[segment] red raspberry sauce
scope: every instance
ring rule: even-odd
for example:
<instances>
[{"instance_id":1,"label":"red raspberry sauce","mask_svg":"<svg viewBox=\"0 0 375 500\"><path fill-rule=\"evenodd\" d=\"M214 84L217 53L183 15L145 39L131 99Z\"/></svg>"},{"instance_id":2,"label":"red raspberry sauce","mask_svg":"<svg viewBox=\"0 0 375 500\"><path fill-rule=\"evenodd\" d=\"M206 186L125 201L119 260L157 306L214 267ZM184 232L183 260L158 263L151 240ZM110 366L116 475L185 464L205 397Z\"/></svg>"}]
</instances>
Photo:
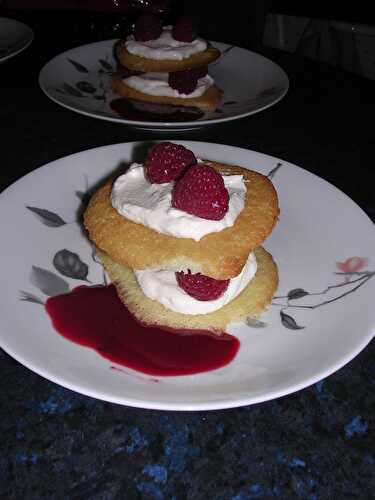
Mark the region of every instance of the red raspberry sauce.
<instances>
[{"instance_id":1,"label":"red raspberry sauce","mask_svg":"<svg viewBox=\"0 0 375 500\"><path fill-rule=\"evenodd\" d=\"M141 325L130 313L120 300L113 285L95 287L79 286L69 293L49 298L46 303L46 310L51 318L54 327L61 335L75 343L94 349L103 357L113 362L150 375L167 376L186 375L209 371L225 366L235 357L240 345L238 339L226 333L216 336L208 331L202 330L197 331L165 329Z\"/></svg>"}]
</instances>

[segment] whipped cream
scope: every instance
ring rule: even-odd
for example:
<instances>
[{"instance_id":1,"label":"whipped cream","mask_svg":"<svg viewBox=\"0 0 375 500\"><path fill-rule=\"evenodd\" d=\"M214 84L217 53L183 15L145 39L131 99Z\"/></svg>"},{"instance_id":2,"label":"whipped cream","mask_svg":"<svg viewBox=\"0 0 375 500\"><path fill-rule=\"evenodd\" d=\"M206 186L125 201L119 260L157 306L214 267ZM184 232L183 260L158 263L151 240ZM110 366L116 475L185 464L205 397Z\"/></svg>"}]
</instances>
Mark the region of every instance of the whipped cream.
<instances>
[{"instance_id":1,"label":"whipped cream","mask_svg":"<svg viewBox=\"0 0 375 500\"><path fill-rule=\"evenodd\" d=\"M159 302L167 308L176 312L193 315L210 313L219 309L237 297L248 284L257 272L257 265L256 258L254 253L250 253L248 259L239 275L229 281L228 287L224 294L217 299L208 301L200 301L195 299L189 295L178 285L174 271L168 270L157 270L153 269L143 270L134 270L136 278L144 294L151 299Z\"/></svg>"},{"instance_id":2,"label":"whipped cream","mask_svg":"<svg viewBox=\"0 0 375 500\"><path fill-rule=\"evenodd\" d=\"M175 208L171 206L172 193L174 182L160 184L150 183L146 177L143 165L138 163L133 163L129 168L126 173L117 178L112 188L111 197L112 206L123 216L137 223L142 224L158 232L180 238L191 238L198 241L206 235L214 232L218 232L233 225L244 206L246 193L246 187L242 175L223 175L224 183L229 195L229 208L223 219L217 221L204 219Z\"/></svg>"},{"instance_id":3,"label":"whipped cream","mask_svg":"<svg viewBox=\"0 0 375 500\"><path fill-rule=\"evenodd\" d=\"M125 42L125 46L128 52L137 56L157 60L182 60L187 58L196 53L206 50L208 44L203 39L199 38L194 39L192 42L182 42L174 39L172 35L172 26L165 26L159 38L147 41L136 41L133 35L130 35Z\"/></svg>"},{"instance_id":4,"label":"whipped cream","mask_svg":"<svg viewBox=\"0 0 375 500\"><path fill-rule=\"evenodd\" d=\"M142 93L157 96L184 98L192 98L199 97L204 94L209 87L213 84L213 79L208 74L198 80L196 88L189 94L180 93L168 85L168 73L148 72L143 74L131 76L122 80L130 87Z\"/></svg>"}]
</instances>

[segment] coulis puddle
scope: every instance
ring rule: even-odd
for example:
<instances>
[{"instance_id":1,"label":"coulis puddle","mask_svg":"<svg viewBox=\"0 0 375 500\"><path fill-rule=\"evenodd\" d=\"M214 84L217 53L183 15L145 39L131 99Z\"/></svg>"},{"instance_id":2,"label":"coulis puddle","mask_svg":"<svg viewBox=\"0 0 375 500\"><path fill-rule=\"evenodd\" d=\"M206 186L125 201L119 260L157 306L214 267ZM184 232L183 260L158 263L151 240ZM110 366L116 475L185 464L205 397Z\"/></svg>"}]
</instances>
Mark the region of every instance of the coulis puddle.
<instances>
[{"instance_id":1,"label":"coulis puddle","mask_svg":"<svg viewBox=\"0 0 375 500\"><path fill-rule=\"evenodd\" d=\"M70 293L49 298L45 307L57 332L71 341L96 350L100 355L116 363L150 375L167 376L185 375L205 372L225 366L234 358L241 343L232 335L225 333L218 337L208 331L202 330L197 331L165 329L141 325L130 313L118 297L114 285L93 287L83 286L77 287Z\"/></svg>"},{"instance_id":2,"label":"coulis puddle","mask_svg":"<svg viewBox=\"0 0 375 500\"><path fill-rule=\"evenodd\" d=\"M162 105L151 103L139 103L123 98L118 98L110 101L110 108L121 117L127 119L141 121L164 122L179 122L194 121L198 120L204 116L203 112L197 108L193 107L186 107L170 105Z\"/></svg>"}]
</instances>

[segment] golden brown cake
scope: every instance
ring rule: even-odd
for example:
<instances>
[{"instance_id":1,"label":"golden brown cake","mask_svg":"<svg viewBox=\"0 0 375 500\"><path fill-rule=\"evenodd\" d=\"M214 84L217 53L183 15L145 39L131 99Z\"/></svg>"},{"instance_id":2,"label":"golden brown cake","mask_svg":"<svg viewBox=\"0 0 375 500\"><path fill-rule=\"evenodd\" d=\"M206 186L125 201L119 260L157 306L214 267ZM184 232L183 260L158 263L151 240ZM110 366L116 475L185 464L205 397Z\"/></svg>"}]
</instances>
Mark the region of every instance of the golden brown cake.
<instances>
[{"instance_id":1,"label":"golden brown cake","mask_svg":"<svg viewBox=\"0 0 375 500\"><path fill-rule=\"evenodd\" d=\"M215 110L221 101L223 93L216 85L210 86L200 97L184 98L164 96L159 96L143 93L127 85L125 80L120 77L115 75L112 80L112 88L115 93L121 96L132 100L155 103L161 104L182 106L191 107L197 107L201 109L211 110Z\"/></svg>"},{"instance_id":2,"label":"golden brown cake","mask_svg":"<svg viewBox=\"0 0 375 500\"><path fill-rule=\"evenodd\" d=\"M178 238L157 232L143 225L133 222L121 215L112 207L110 197L113 180L109 181L94 194L84 214L84 223L90 238L98 248L107 254L120 265L136 269L157 268L170 268L176 270L190 269L194 274L198 272L210 277L221 280L233 278L240 273L251 251L260 246L272 230L277 221L279 213L277 194L270 180L262 174L239 167L204 161L222 174L243 175L247 190L244 208L232 226L216 233L210 233L198 241L188 238Z\"/></svg>"},{"instance_id":3,"label":"golden brown cake","mask_svg":"<svg viewBox=\"0 0 375 500\"><path fill-rule=\"evenodd\" d=\"M119 297L133 315L142 323L153 325L159 325L179 329L207 329L219 334L223 332L229 323L243 321L250 317L256 318L263 312L271 301L278 284L278 278L277 267L270 254L260 247L255 250L258 267L256 274L244 290L234 299L226 305L216 311L206 314L191 315L179 313L168 309L158 302L145 296L138 284L131 268L120 265L103 252L99 252L99 256L111 280L115 284Z\"/></svg>"},{"instance_id":4,"label":"golden brown cake","mask_svg":"<svg viewBox=\"0 0 375 500\"><path fill-rule=\"evenodd\" d=\"M166 59L162 60L157 60L139 56L129 53L125 46L125 42L120 40L120 41L116 43L114 51L116 58L120 64L132 71L153 72L172 72L179 71L196 67L208 65L216 60L220 57L220 51L214 47L208 46L206 50L194 54L187 58L180 60L170 60Z\"/></svg>"},{"instance_id":5,"label":"golden brown cake","mask_svg":"<svg viewBox=\"0 0 375 500\"><path fill-rule=\"evenodd\" d=\"M115 180L108 180L93 195L84 214L84 224L97 249L98 255L122 302L141 323L180 330L208 330L221 334L230 323L258 317L270 303L278 285L277 267L272 257L261 245L273 229L279 214L277 194L269 178L257 172L236 166L197 159L194 152L179 144L168 142L156 142L149 149L143 163L134 163Z\"/></svg>"}]
</instances>

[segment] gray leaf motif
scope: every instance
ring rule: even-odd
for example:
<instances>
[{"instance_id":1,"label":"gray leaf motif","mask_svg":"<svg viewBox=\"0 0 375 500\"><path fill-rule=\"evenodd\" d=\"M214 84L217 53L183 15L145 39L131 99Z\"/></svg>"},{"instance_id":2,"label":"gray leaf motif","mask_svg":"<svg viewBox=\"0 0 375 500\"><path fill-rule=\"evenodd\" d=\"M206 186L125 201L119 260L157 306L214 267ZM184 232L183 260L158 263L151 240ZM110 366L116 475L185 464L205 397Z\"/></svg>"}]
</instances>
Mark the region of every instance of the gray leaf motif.
<instances>
[{"instance_id":1,"label":"gray leaf motif","mask_svg":"<svg viewBox=\"0 0 375 500\"><path fill-rule=\"evenodd\" d=\"M36 266L32 266L30 278L31 283L42 291L46 295L51 296L60 295L69 292L69 284L63 279L54 273L45 269Z\"/></svg>"},{"instance_id":2,"label":"gray leaf motif","mask_svg":"<svg viewBox=\"0 0 375 500\"><path fill-rule=\"evenodd\" d=\"M83 97L83 94L78 90L74 87L70 85L67 83L63 83L63 88L65 91L67 93L75 97Z\"/></svg>"},{"instance_id":3,"label":"gray leaf motif","mask_svg":"<svg viewBox=\"0 0 375 500\"><path fill-rule=\"evenodd\" d=\"M270 87L268 88L267 88L258 93L257 97L259 97L261 98L273 96L275 94L279 91L279 88L275 87Z\"/></svg>"},{"instance_id":4,"label":"gray leaf motif","mask_svg":"<svg viewBox=\"0 0 375 500\"><path fill-rule=\"evenodd\" d=\"M289 291L287 296L289 300L293 300L301 298L306 296L310 294L302 288L297 288Z\"/></svg>"},{"instance_id":5,"label":"gray leaf motif","mask_svg":"<svg viewBox=\"0 0 375 500\"><path fill-rule=\"evenodd\" d=\"M272 179L280 168L281 168L282 164L281 162L278 162L276 166L268 173L267 177L270 179Z\"/></svg>"},{"instance_id":6,"label":"gray leaf motif","mask_svg":"<svg viewBox=\"0 0 375 500\"><path fill-rule=\"evenodd\" d=\"M107 70L108 71L113 71L113 69L112 65L108 62L102 59L99 59L99 61L103 68Z\"/></svg>"},{"instance_id":7,"label":"gray leaf motif","mask_svg":"<svg viewBox=\"0 0 375 500\"><path fill-rule=\"evenodd\" d=\"M28 209L39 217L43 223L44 224L50 227L59 227L66 224L66 223L60 216L55 213L48 210L30 206L26 206L27 210Z\"/></svg>"},{"instance_id":8,"label":"gray leaf motif","mask_svg":"<svg viewBox=\"0 0 375 500\"><path fill-rule=\"evenodd\" d=\"M20 290L20 300L38 304L43 305L44 303L40 298L35 295L25 291Z\"/></svg>"},{"instance_id":9,"label":"gray leaf motif","mask_svg":"<svg viewBox=\"0 0 375 500\"><path fill-rule=\"evenodd\" d=\"M282 311L280 311L281 323L282 321L283 326L289 329L294 330L298 330L306 328L303 326L299 326L294 319L294 318L287 314Z\"/></svg>"},{"instance_id":10,"label":"gray leaf motif","mask_svg":"<svg viewBox=\"0 0 375 500\"><path fill-rule=\"evenodd\" d=\"M76 70L83 73L87 73L89 72L87 68L81 64L71 59L67 58L68 61L74 66Z\"/></svg>"},{"instance_id":11,"label":"gray leaf motif","mask_svg":"<svg viewBox=\"0 0 375 500\"><path fill-rule=\"evenodd\" d=\"M79 255L70 251L66 249L62 249L56 253L53 259L53 264L57 271L63 275L72 278L82 280L87 280L88 270L89 270L88 265L81 261Z\"/></svg>"},{"instance_id":12,"label":"gray leaf motif","mask_svg":"<svg viewBox=\"0 0 375 500\"><path fill-rule=\"evenodd\" d=\"M83 92L92 94L96 92L96 88L90 83L85 81L81 81L76 83L76 87L81 91Z\"/></svg>"}]
</instances>

